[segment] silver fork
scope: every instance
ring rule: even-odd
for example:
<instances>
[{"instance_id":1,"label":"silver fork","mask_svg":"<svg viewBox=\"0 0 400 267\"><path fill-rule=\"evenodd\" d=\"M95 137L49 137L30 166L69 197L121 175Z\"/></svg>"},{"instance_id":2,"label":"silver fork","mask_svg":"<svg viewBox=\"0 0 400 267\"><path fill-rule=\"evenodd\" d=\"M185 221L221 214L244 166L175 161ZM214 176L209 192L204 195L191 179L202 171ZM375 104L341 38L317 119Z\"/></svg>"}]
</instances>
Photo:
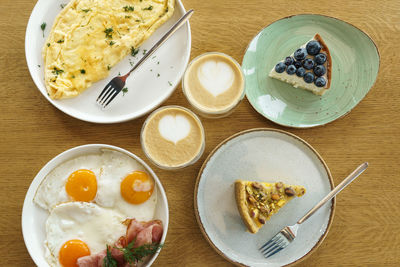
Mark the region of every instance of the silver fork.
<instances>
[{"instance_id":1,"label":"silver fork","mask_svg":"<svg viewBox=\"0 0 400 267\"><path fill-rule=\"evenodd\" d=\"M132 72L142 65L144 61L152 55L160 46L190 18L194 11L191 9L182 16L168 31L152 48L148 51L126 75L122 76L118 76L114 78L107 84L98 97L96 101L104 108L119 94L124 87L127 79Z\"/></svg>"},{"instance_id":2,"label":"silver fork","mask_svg":"<svg viewBox=\"0 0 400 267\"><path fill-rule=\"evenodd\" d=\"M327 202L329 201L361 174L368 166L368 161L359 166L345 179L337 186L325 197L314 207L309 211L294 225L285 227L277 234L271 239L262 246L259 250L261 251L265 258L267 258L275 254L288 246L296 237L299 226L310 217L321 207Z\"/></svg>"}]
</instances>

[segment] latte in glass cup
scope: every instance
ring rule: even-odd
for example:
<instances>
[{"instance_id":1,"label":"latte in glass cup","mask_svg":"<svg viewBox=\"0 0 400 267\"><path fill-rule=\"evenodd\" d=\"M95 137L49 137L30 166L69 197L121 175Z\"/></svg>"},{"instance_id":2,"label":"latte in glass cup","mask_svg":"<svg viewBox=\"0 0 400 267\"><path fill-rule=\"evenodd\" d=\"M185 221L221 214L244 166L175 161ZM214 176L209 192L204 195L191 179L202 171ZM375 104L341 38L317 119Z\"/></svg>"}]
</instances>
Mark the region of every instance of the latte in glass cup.
<instances>
[{"instance_id":1,"label":"latte in glass cup","mask_svg":"<svg viewBox=\"0 0 400 267\"><path fill-rule=\"evenodd\" d=\"M192 60L185 72L182 81L182 89L184 94L194 109L202 116L214 118L223 117L230 114L236 106L240 103L244 96L245 80L243 72L240 65L232 58L225 54L217 52L210 52L201 55Z\"/></svg>"},{"instance_id":2,"label":"latte in glass cup","mask_svg":"<svg viewBox=\"0 0 400 267\"><path fill-rule=\"evenodd\" d=\"M165 106L154 111L146 120L142 128L141 135L141 142L142 148L148 158L157 166L163 169L177 169L186 167L196 162L203 153L205 145L205 139L204 130L200 120L193 112L183 107L177 106Z\"/></svg>"}]
</instances>

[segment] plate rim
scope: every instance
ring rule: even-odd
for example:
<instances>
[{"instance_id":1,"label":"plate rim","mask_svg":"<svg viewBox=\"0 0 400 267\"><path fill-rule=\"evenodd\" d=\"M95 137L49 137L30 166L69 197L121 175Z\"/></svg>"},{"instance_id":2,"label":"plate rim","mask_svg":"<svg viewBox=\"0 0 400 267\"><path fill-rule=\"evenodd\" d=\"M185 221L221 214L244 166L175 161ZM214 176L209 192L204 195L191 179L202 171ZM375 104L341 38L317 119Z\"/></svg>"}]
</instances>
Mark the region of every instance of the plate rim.
<instances>
[{"instance_id":1,"label":"plate rim","mask_svg":"<svg viewBox=\"0 0 400 267\"><path fill-rule=\"evenodd\" d=\"M353 27L358 30L366 36L373 44L376 50L378 57L378 71L375 77L374 81L364 96L360 99L356 105L340 116L330 121L320 124L313 125L309 126L297 126L280 123L273 119L268 117L261 112L259 110L249 99L247 95L248 90L246 86L245 90L245 94L248 101L255 111L268 120L278 125L290 128L297 129L307 129L325 126L326 125L335 121L341 119L347 115L361 103L366 97L371 90L375 85L378 78L380 72L381 62L381 57L379 49L373 38L366 32L360 28L351 23L333 16L326 15L315 13L298 13L300 14L295 14L283 17L275 20L270 23L261 29L252 37L250 42L248 43L242 58L241 64L243 67L243 62L250 46L254 39L260 34L267 28L276 22L298 16L317 16L324 17L337 20L345 23Z\"/></svg>"},{"instance_id":2,"label":"plate rim","mask_svg":"<svg viewBox=\"0 0 400 267\"><path fill-rule=\"evenodd\" d=\"M71 153L79 151L83 149L102 149L104 148L116 151L124 154L132 158L142 165L153 177L161 194L162 200L165 204L166 218L163 227L163 234L160 243L165 243L169 225L169 210L168 199L164 188L159 178L152 168L143 160L135 154L123 148L117 146L97 143L87 144L72 147L63 151L53 157L43 165L32 180L26 192L22 208L21 217L21 231L25 246L33 262L38 266L37 258L33 256L32 245L29 245L25 236L28 235L27 230L25 226L27 213L28 206L33 199L37 189L48 173L57 166L50 168L49 166L55 161ZM162 248L156 252L144 266L151 266L162 251ZM32 185L37 182L38 181L37 187L33 189Z\"/></svg>"},{"instance_id":3,"label":"plate rim","mask_svg":"<svg viewBox=\"0 0 400 267\"><path fill-rule=\"evenodd\" d=\"M296 135L286 131L273 128L262 127L258 128L253 128L241 131L234 134L225 139L221 142L212 150L204 161L198 173L195 184L194 193L194 208L196 220L202 233L204 237L212 248L221 256L228 261L232 263L237 266L247 267L248 266L233 260L223 253L212 241L208 235L204 227L200 217L198 207L197 200L199 184L200 180L205 168L209 162L211 158L219 149L230 141L239 137L240 136L255 132L275 132L286 135L295 139L301 142L311 150L317 157L324 167L325 171L327 172L331 188L332 190L334 187L334 183L332 175L326 163L320 154L307 142L303 139ZM310 256L322 243L326 237L332 225L335 212L336 208L336 198L334 197L331 201L331 207L330 214L327 226L325 232L321 236L318 241L305 255L290 263L283 266L292 266L302 261Z\"/></svg>"},{"instance_id":4,"label":"plate rim","mask_svg":"<svg viewBox=\"0 0 400 267\"><path fill-rule=\"evenodd\" d=\"M180 84L185 70L189 62L191 55L191 51L192 43L190 22L188 20L186 23L186 27L188 35L187 38L188 41L186 49L188 50L183 69L181 77L177 80L176 84L173 84L171 92L167 94L165 98L155 102L146 109L140 114L135 114L132 116L118 116L119 119L113 119L113 116L109 119L100 119L105 117L94 116L99 119L90 119L90 117L81 116L79 112L75 114L52 99L44 92L39 88L39 78L34 75L34 70L30 66L28 56L28 33L30 23L34 12L38 7L39 2L44 0L38 0L32 10L26 25L24 40L25 61L32 80L35 85L36 89L44 96L46 100L50 103L57 109L63 113L69 116L82 121L98 124L111 124L120 123L133 120L144 116L163 104L164 102L168 100L175 91ZM181 0L174 0L180 11L184 14L186 10Z\"/></svg>"}]
</instances>

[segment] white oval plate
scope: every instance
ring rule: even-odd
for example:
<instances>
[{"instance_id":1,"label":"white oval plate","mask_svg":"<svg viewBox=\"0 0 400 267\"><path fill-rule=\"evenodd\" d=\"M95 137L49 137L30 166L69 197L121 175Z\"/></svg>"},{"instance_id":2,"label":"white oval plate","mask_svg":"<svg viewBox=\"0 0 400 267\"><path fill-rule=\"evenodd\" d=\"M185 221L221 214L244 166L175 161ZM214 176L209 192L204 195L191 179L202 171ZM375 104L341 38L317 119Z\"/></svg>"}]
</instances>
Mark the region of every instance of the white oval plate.
<instances>
[{"instance_id":1,"label":"white oval plate","mask_svg":"<svg viewBox=\"0 0 400 267\"><path fill-rule=\"evenodd\" d=\"M180 29L165 43L136 71L131 75L126 84L128 91L125 95L121 92L110 104L106 109L102 109L96 102L97 97L108 82L119 73L124 74L132 67L130 62L136 63L143 55L143 49L149 50L174 23L184 14L185 10L180 0L176 0L175 11L172 17L153 33L151 37L143 43L136 57L128 56L113 68L107 78L94 84L80 95L72 99L52 100L47 94L44 82L42 48L50 31L56 16L61 10L61 4L66 4L70 0L39 0L32 11L27 27L25 41L25 50L28 67L33 80L39 90L47 100L64 113L81 120L97 123L117 123L137 118L149 112L160 105L172 94L179 83L190 58L191 36L189 23ZM43 39L43 34L40 26L43 22L47 23Z\"/></svg>"},{"instance_id":2,"label":"white oval plate","mask_svg":"<svg viewBox=\"0 0 400 267\"><path fill-rule=\"evenodd\" d=\"M237 134L224 141L211 152L201 169L197 179L194 198L196 215L200 228L207 240L216 251L228 260L235 264L245 266L281 266L297 262L317 248L327 234L333 218L335 204L334 200L323 207L301 226L297 237L288 247L268 259L264 258L258 249L285 226L292 225L333 189L333 182L329 169L319 154L307 143L293 134L275 129L252 129ZM247 231L237 209L234 192L234 182L237 179L271 182L282 181L289 184L298 185L303 185L307 191L303 197L294 199L290 202L268 221L256 234L252 234Z\"/></svg>"},{"instance_id":3,"label":"white oval plate","mask_svg":"<svg viewBox=\"0 0 400 267\"><path fill-rule=\"evenodd\" d=\"M154 178L157 188L157 204L155 214L155 218L161 220L163 224L164 231L162 236L161 243L164 243L167 234L169 219L169 214L168 203L164 189L158 177L148 165L136 155L126 150L115 146L100 144L88 144L70 149L58 155L51 160L41 169L32 182L25 197L22 213L22 231L25 244L31 257L37 266L49 266L45 258L45 252L44 241L46 237L45 228L45 223L49 214L47 211L36 205L33 201L34 196L38 187L47 174L58 165L68 160L85 154L94 153L98 153L102 149L111 149L127 155L131 157L144 167L145 170ZM156 252L147 262L142 265L144 266L150 266L158 256L159 252Z\"/></svg>"}]
</instances>

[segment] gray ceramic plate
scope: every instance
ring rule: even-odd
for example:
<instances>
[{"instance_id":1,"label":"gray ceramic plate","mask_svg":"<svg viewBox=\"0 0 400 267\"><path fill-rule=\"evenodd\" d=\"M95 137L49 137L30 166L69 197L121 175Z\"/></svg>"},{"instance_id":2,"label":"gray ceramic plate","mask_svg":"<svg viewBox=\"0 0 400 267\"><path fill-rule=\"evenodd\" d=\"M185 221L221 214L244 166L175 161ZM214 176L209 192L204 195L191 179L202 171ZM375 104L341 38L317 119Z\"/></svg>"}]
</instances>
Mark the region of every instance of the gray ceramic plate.
<instances>
[{"instance_id":1,"label":"gray ceramic plate","mask_svg":"<svg viewBox=\"0 0 400 267\"><path fill-rule=\"evenodd\" d=\"M332 222L335 204L334 200L319 210L316 214L303 224L295 241L282 251L265 260L257 249L286 225L292 225L333 189L332 177L328 168L319 154L308 144L297 136L283 131L272 129L252 129L237 134L224 141L212 152L204 163L197 178L194 201L196 216L200 227L206 239L216 251L228 260L238 265L249 266L280 266L295 263L309 255L317 248L325 237ZM234 191L234 182L237 179L271 182L282 181L289 184L296 184L305 186L307 191L303 197L293 199L275 215L255 234L248 233L236 206Z\"/></svg>"},{"instance_id":2,"label":"gray ceramic plate","mask_svg":"<svg viewBox=\"0 0 400 267\"><path fill-rule=\"evenodd\" d=\"M331 17L309 14L311 15L297 15L281 19L264 28L250 43L243 59L242 65L246 78L246 95L249 101L258 112L268 119L280 125L299 128L308 128L323 125L333 121L343 116L349 112L363 99L375 82L379 68L379 55L378 50L371 38L359 29L343 21ZM301 89L295 88L288 84L268 77L268 73L279 61L293 53L296 49L313 37L318 32L328 45L332 58L332 81L330 89L321 97Z\"/></svg>"}]
</instances>

